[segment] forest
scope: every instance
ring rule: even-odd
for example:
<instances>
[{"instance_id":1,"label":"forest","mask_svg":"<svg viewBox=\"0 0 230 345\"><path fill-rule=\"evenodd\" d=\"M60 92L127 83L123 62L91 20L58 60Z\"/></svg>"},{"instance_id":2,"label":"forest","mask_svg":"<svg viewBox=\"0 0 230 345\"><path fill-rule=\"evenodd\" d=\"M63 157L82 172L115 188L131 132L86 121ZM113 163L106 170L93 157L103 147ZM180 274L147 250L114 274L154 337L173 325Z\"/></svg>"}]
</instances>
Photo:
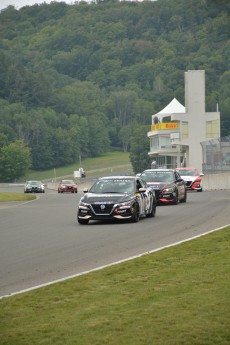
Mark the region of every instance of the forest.
<instances>
[{"instance_id":1,"label":"forest","mask_svg":"<svg viewBox=\"0 0 230 345\"><path fill-rule=\"evenodd\" d=\"M112 149L128 151L139 142L148 145L146 129L150 128L152 115L161 110L175 97L184 105L184 71L200 69L205 70L206 86L206 111L216 111L217 103L221 116L221 136L230 135L230 23L229 18L230 4L229 0L180 0L136 1L101 0L88 3L83 1L68 5L63 2L26 6L18 10L13 6L9 6L0 12L0 182L11 176L15 178L29 168L36 170L43 170L66 165L78 161L79 157L94 157L102 155ZM140 138L140 132L144 137Z\"/></svg>"}]
</instances>

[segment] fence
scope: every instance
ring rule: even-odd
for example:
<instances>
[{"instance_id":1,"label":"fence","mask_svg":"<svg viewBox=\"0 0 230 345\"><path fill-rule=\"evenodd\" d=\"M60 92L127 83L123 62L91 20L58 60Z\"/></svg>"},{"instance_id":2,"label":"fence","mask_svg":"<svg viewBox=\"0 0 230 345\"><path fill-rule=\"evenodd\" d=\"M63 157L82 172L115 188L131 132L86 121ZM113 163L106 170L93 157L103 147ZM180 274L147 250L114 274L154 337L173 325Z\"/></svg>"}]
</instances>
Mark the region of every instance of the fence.
<instances>
[{"instance_id":1,"label":"fence","mask_svg":"<svg viewBox=\"0 0 230 345\"><path fill-rule=\"evenodd\" d=\"M216 139L212 139L204 142L201 142L202 147L203 157L202 172L205 174L214 174L221 173L230 172L230 136L226 136L226 137Z\"/></svg>"}]
</instances>

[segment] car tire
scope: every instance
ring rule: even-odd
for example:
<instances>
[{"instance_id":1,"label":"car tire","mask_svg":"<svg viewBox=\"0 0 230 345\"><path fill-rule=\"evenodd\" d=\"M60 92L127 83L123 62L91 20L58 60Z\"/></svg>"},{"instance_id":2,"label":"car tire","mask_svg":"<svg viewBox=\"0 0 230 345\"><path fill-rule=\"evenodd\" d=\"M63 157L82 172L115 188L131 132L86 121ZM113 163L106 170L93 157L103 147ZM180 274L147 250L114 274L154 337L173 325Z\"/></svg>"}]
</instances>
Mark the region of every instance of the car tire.
<instances>
[{"instance_id":1,"label":"car tire","mask_svg":"<svg viewBox=\"0 0 230 345\"><path fill-rule=\"evenodd\" d=\"M88 219L82 219L78 218L78 223L82 225L87 225L89 221Z\"/></svg>"},{"instance_id":2,"label":"car tire","mask_svg":"<svg viewBox=\"0 0 230 345\"><path fill-rule=\"evenodd\" d=\"M176 194L174 198L173 203L174 205L178 205L179 202L178 193L176 190Z\"/></svg>"},{"instance_id":3,"label":"car tire","mask_svg":"<svg viewBox=\"0 0 230 345\"><path fill-rule=\"evenodd\" d=\"M181 200L182 203L185 203L187 200L187 191L185 190L184 198L182 199Z\"/></svg>"},{"instance_id":4,"label":"car tire","mask_svg":"<svg viewBox=\"0 0 230 345\"><path fill-rule=\"evenodd\" d=\"M203 191L202 187L201 189L197 190L197 192L202 192Z\"/></svg>"},{"instance_id":5,"label":"car tire","mask_svg":"<svg viewBox=\"0 0 230 345\"><path fill-rule=\"evenodd\" d=\"M145 216L149 218L155 217L156 213L156 203L152 202L152 207L150 213L149 213Z\"/></svg>"},{"instance_id":6,"label":"car tire","mask_svg":"<svg viewBox=\"0 0 230 345\"><path fill-rule=\"evenodd\" d=\"M131 221L132 223L136 223L139 222L140 218L139 212L139 208L136 204L133 209L134 209L132 214Z\"/></svg>"}]
</instances>

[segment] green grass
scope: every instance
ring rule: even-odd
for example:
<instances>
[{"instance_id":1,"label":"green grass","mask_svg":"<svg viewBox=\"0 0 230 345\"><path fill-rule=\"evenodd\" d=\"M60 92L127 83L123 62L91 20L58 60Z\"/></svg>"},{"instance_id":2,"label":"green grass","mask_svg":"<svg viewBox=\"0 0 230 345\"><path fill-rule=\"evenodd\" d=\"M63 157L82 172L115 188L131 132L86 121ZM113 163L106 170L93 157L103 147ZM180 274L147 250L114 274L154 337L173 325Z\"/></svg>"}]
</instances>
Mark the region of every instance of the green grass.
<instances>
[{"instance_id":1,"label":"green grass","mask_svg":"<svg viewBox=\"0 0 230 345\"><path fill-rule=\"evenodd\" d=\"M117 265L63 282L0 300L0 345L52 345L202 345L230 345L230 249L230 227L223 229L185 243Z\"/></svg>"},{"instance_id":2,"label":"green grass","mask_svg":"<svg viewBox=\"0 0 230 345\"><path fill-rule=\"evenodd\" d=\"M12 192L0 192L0 202L20 201L32 200L36 198L36 196L31 194L18 193ZM1 345L1 341L0 343Z\"/></svg>"},{"instance_id":3,"label":"green grass","mask_svg":"<svg viewBox=\"0 0 230 345\"><path fill-rule=\"evenodd\" d=\"M91 174L86 172L93 170L106 168L121 165L130 164L129 153L123 152L114 151L108 153L101 157L81 159L81 164L89 177ZM54 168L46 171L29 171L26 176L20 179L21 181L30 180L45 180L54 178ZM80 168L80 164L79 161L74 164L65 167L55 168L56 177L67 176L72 174Z\"/></svg>"}]
</instances>

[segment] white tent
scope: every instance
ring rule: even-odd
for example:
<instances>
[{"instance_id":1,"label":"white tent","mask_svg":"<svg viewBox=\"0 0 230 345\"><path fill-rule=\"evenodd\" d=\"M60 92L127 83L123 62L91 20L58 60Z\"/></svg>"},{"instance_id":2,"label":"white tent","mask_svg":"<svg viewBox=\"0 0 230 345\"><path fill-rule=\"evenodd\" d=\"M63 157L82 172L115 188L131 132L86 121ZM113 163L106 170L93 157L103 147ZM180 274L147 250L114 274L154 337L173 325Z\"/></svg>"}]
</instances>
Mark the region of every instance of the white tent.
<instances>
[{"instance_id":1,"label":"white tent","mask_svg":"<svg viewBox=\"0 0 230 345\"><path fill-rule=\"evenodd\" d=\"M185 108L175 97L166 107L156 114L154 115L152 115L152 123L154 123L154 117L156 117L158 118L160 122L162 122L162 118L166 116L169 116L176 113L181 113L181 114L185 113Z\"/></svg>"}]
</instances>

